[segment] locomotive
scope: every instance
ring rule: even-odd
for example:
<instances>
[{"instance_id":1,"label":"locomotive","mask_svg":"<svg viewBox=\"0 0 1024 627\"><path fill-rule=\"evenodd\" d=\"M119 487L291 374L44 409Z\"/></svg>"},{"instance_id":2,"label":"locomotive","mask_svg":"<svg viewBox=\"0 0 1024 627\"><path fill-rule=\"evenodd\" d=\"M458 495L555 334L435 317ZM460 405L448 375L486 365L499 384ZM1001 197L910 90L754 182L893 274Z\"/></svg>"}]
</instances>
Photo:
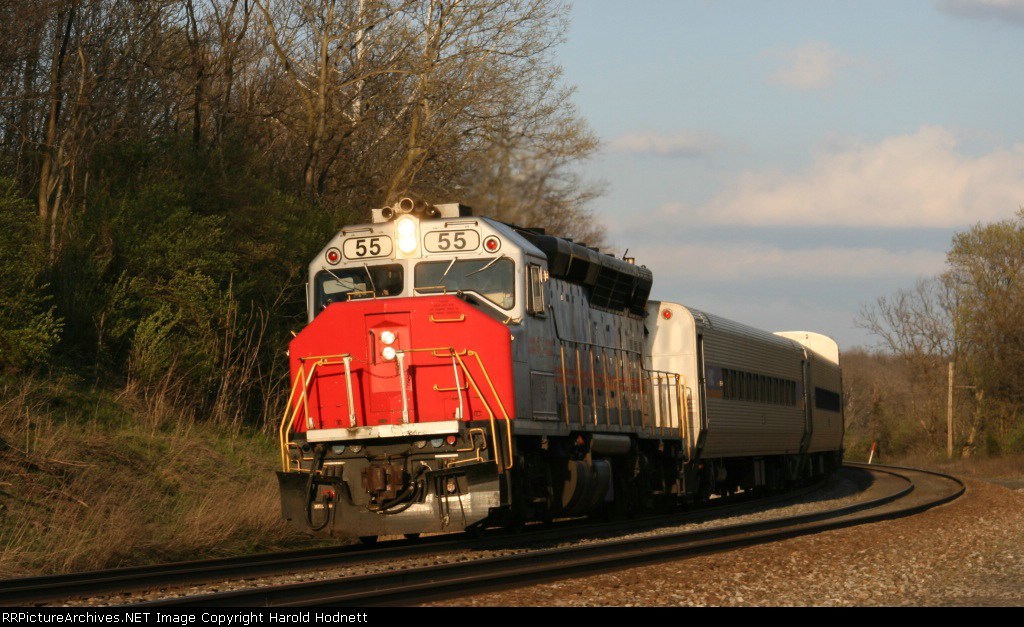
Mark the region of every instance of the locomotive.
<instances>
[{"instance_id":1,"label":"locomotive","mask_svg":"<svg viewBox=\"0 0 1024 627\"><path fill-rule=\"evenodd\" d=\"M716 495L784 488L829 473L842 461L843 411L839 348L833 339L813 332L764 332L678 303L650 300L653 276L647 268L566 239L476 215L461 203L432 205L406 197L394 205L371 210L371 222L341 229L309 265L307 289L308 324L289 344L291 392L279 431L281 469L278 473L283 517L312 535L374 539L379 536L467 530L586 515L623 515L702 502Z\"/></svg>"}]
</instances>

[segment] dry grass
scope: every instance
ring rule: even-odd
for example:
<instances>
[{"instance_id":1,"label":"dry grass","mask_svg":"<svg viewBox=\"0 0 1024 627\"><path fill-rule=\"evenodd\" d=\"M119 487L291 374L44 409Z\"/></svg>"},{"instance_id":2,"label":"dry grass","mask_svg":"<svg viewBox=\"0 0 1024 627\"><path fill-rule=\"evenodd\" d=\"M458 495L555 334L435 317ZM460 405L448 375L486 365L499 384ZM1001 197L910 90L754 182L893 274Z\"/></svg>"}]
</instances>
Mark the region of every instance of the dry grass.
<instances>
[{"instance_id":1,"label":"dry grass","mask_svg":"<svg viewBox=\"0 0 1024 627\"><path fill-rule=\"evenodd\" d=\"M1024 481L1024 455L1012 455L988 457L978 456L948 460L944 454L936 454L930 455L918 454L906 456L891 460L882 460L878 463L883 463L935 470L963 477L982 479L996 479L1020 481Z\"/></svg>"},{"instance_id":2,"label":"dry grass","mask_svg":"<svg viewBox=\"0 0 1024 627\"><path fill-rule=\"evenodd\" d=\"M272 439L265 434L209 425L183 409L164 391L145 393L131 387L116 393L82 390L64 381L23 380L0 385L0 577L87 570L137 564L234 554L308 543L280 521L274 463L277 459Z\"/></svg>"}]
</instances>

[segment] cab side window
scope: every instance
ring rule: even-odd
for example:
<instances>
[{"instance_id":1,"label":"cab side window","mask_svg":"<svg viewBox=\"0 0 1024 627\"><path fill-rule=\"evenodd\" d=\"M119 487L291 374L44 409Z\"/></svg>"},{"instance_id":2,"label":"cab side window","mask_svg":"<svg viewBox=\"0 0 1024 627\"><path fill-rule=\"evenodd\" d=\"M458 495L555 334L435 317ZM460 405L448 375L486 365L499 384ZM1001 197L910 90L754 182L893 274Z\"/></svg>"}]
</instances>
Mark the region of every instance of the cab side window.
<instances>
[{"instance_id":1,"label":"cab side window","mask_svg":"<svg viewBox=\"0 0 1024 627\"><path fill-rule=\"evenodd\" d=\"M545 302L544 293L545 273L543 268L540 265L528 264L528 295L527 305L528 313L535 316L545 316Z\"/></svg>"}]
</instances>

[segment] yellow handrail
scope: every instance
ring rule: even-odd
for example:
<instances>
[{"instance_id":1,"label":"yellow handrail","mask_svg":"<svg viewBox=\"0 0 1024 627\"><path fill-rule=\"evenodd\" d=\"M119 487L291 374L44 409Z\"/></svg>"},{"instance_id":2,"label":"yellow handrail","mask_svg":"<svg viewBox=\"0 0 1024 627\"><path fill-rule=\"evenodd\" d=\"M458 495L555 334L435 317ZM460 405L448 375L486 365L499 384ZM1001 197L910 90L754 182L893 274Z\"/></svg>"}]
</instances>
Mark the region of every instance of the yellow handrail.
<instances>
[{"instance_id":1,"label":"yellow handrail","mask_svg":"<svg viewBox=\"0 0 1024 627\"><path fill-rule=\"evenodd\" d=\"M284 413L279 430L279 443L283 472L290 472L290 458L288 454L288 435L291 431L301 408L306 408L308 413L308 388L318 367L324 365L337 365L343 363L342 361L330 361L334 359L343 359L351 355L338 355L300 358L300 363ZM308 361L313 361L308 374L305 373L305 366ZM296 395L301 389L301 406L296 401Z\"/></svg>"},{"instance_id":2,"label":"yellow handrail","mask_svg":"<svg viewBox=\"0 0 1024 627\"><path fill-rule=\"evenodd\" d=\"M461 367L468 383L473 389L483 404L489 415L496 463L500 472L511 469L514 465L512 431L509 415L478 353L467 349L457 350L452 347L442 348L409 349L402 352L411 353L429 353L436 358L454 358ZM343 359L352 355L342 354L301 358L299 366L279 429L279 442L282 467L285 472L290 472L291 466L288 451L288 436L294 425L301 408L308 407L308 390L318 366L341 364ZM506 423L507 449L508 464L503 464L499 452L496 417L490 403L484 395L470 370L462 359L464 355L474 357ZM308 374L304 371L307 362L312 362ZM301 391L302 404L298 404L296 396Z\"/></svg>"},{"instance_id":3,"label":"yellow handrail","mask_svg":"<svg viewBox=\"0 0 1024 627\"><path fill-rule=\"evenodd\" d=\"M506 421L508 444L508 464L503 466L499 453L500 449L497 439L497 430L494 412L489 403L482 393L472 374L466 366L462 358L453 352L457 360L462 367L468 381L482 402L489 415L489 420L491 427L495 456L494 460L500 472L511 469L513 465L513 457L510 419L508 415L478 354L474 351L468 351L468 355L476 359L481 371L493 394Z\"/></svg>"},{"instance_id":4,"label":"yellow handrail","mask_svg":"<svg viewBox=\"0 0 1024 627\"><path fill-rule=\"evenodd\" d=\"M291 425L294 421L294 400L303 374L304 368L301 363L292 386L290 395L286 404L279 429L279 446L283 472L288 472L290 469L290 462L288 454L287 434L290 432ZM293 414L291 421L288 421L289 411Z\"/></svg>"}]
</instances>

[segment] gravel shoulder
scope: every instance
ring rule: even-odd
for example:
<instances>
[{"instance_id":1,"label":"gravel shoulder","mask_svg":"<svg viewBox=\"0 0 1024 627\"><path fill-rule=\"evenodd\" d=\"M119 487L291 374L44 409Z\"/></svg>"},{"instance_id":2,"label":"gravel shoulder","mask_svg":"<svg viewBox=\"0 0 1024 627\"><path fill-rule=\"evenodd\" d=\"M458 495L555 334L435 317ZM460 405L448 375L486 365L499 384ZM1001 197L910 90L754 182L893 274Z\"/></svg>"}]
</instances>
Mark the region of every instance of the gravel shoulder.
<instances>
[{"instance_id":1,"label":"gravel shoulder","mask_svg":"<svg viewBox=\"0 0 1024 627\"><path fill-rule=\"evenodd\" d=\"M873 477L867 473L854 469L845 469L841 474L830 479L825 486L789 503L770 505L754 504L730 515L723 514L704 521L670 525L628 533L605 534L552 542L538 543L524 536L522 542L515 542L505 548L485 550L478 549L391 560L384 562L370 562L338 568L329 568L327 559L324 568L285 575L235 579L205 584L75 599L67 602L74 605L106 605L131 603L273 585L281 585L348 576L372 574L389 570L427 567L525 552L538 549L694 530L809 513L859 503L892 493L904 485L881 475Z\"/></svg>"},{"instance_id":2,"label":"gravel shoulder","mask_svg":"<svg viewBox=\"0 0 1024 627\"><path fill-rule=\"evenodd\" d=\"M433 605L466 606L576 606L829 605L848 606L871 605L1001 605L1024 606L1024 492L982 481L967 480L968 492L956 501L911 517L834 531L724 553L454 600Z\"/></svg>"},{"instance_id":3,"label":"gravel shoulder","mask_svg":"<svg viewBox=\"0 0 1024 627\"><path fill-rule=\"evenodd\" d=\"M1024 493L983 481L968 480L968 492L957 501L913 517L845 529L722 553L442 602L431 604L453 606L642 606L753 605L1024 605ZM523 546L493 551L469 551L337 569L330 568L291 575L216 583L163 592L137 593L79 600L73 604L107 605L218 591L372 573L386 569L424 567L540 548L525 541ZM752 507L747 513L616 537L636 536L696 529L821 510L862 501L892 492L893 486L882 477L866 481L849 469L819 490L791 504L766 508ZM602 540L591 538L556 544L588 543Z\"/></svg>"}]
</instances>

